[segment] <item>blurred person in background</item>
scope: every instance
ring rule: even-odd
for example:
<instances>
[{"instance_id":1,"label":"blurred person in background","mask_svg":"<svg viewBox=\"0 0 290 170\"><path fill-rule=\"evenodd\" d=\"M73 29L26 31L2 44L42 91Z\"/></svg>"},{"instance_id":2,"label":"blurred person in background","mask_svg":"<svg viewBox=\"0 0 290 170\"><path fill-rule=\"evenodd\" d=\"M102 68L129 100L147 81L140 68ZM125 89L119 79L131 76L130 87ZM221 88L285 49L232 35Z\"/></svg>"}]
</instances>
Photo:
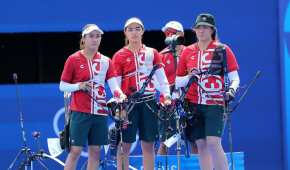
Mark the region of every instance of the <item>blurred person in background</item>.
<instances>
[{"instance_id":1,"label":"blurred person in background","mask_svg":"<svg viewBox=\"0 0 290 170\"><path fill-rule=\"evenodd\" d=\"M165 44L168 46L160 52L161 59L164 66L165 73L167 77L170 87L171 94L176 90L175 87L176 71L179 60L179 58L182 52L185 47L183 44L184 44L184 31L183 27L181 23L177 21L168 21L162 29L163 32L165 36ZM168 149L164 143L163 142L167 139L171 137L173 135L177 133L176 122L177 121L173 118L175 117L170 117L170 122L165 123L167 122L162 121L160 124L160 140L161 142L158 150L158 154L162 155L166 155L167 153L167 149ZM192 139L188 137L188 140L190 140L192 145L191 148L191 153L197 153L197 149L195 144L194 143L194 139ZM164 113L163 114L165 115L161 115L164 117L169 116ZM173 99L176 95L172 95Z\"/></svg>"},{"instance_id":2,"label":"blurred person in background","mask_svg":"<svg viewBox=\"0 0 290 170\"><path fill-rule=\"evenodd\" d=\"M165 36L165 44L168 46L160 52L159 52L162 62L164 66L165 73L169 83L170 87L170 93L174 92L175 86L176 70L179 59L179 57L184 47L183 42L184 36L184 32L183 27L181 23L177 21L168 21L162 29L163 32ZM161 112L161 117L165 119L165 120L160 121L159 126L159 134L160 142L161 142L158 150L158 154L162 155L166 155L167 153L167 149L168 149L164 143L163 142L167 139L171 137L173 135L177 133L176 125L176 121L173 116L168 120L169 115L166 114L166 112Z\"/></svg>"}]
</instances>

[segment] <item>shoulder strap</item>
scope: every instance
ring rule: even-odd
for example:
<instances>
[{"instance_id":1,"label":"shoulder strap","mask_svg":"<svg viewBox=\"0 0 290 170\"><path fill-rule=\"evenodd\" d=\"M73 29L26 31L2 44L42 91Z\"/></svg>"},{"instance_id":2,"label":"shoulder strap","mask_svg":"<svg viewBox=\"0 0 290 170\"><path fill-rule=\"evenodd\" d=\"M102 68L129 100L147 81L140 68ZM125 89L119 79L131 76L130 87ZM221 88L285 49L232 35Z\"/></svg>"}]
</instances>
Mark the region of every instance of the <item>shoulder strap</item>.
<instances>
[{"instance_id":1,"label":"shoulder strap","mask_svg":"<svg viewBox=\"0 0 290 170\"><path fill-rule=\"evenodd\" d=\"M217 74L221 75L227 73L227 58L226 49L225 45L224 45L220 43L220 45L219 43L215 49L214 48L213 56L213 60L222 60L221 65L222 63L222 67L221 71L220 69L216 70L218 69L212 67L212 64L209 70L211 70L212 74Z\"/></svg>"},{"instance_id":2,"label":"shoulder strap","mask_svg":"<svg viewBox=\"0 0 290 170\"><path fill-rule=\"evenodd\" d=\"M216 53L222 57L222 68L224 69L222 69L224 77L224 80L225 90L227 90L229 86L228 76L227 73L228 73L227 58L226 48L225 45L221 44L219 44L215 50Z\"/></svg>"}]
</instances>

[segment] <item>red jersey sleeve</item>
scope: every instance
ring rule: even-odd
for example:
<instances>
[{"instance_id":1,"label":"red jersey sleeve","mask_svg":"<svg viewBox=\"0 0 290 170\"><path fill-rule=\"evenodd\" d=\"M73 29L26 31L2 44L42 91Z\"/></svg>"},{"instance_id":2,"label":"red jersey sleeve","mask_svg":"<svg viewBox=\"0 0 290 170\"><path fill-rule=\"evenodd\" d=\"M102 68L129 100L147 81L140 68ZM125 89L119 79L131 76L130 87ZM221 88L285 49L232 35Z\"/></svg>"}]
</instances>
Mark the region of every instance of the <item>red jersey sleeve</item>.
<instances>
[{"instance_id":1,"label":"red jersey sleeve","mask_svg":"<svg viewBox=\"0 0 290 170\"><path fill-rule=\"evenodd\" d=\"M186 76L187 74L187 64L186 66L187 60L187 56L188 56L190 52L186 47L182 52L180 56L180 59L177 67L177 71L176 75L179 76Z\"/></svg>"},{"instance_id":2,"label":"red jersey sleeve","mask_svg":"<svg viewBox=\"0 0 290 170\"><path fill-rule=\"evenodd\" d=\"M161 57L156 49L153 50L154 56L153 61L153 65L158 65L159 63L160 67L159 68L164 65L162 63Z\"/></svg>"},{"instance_id":3,"label":"red jersey sleeve","mask_svg":"<svg viewBox=\"0 0 290 170\"><path fill-rule=\"evenodd\" d=\"M123 73L122 69L121 56L120 57L119 52L118 52L116 53L115 53L112 59L112 65L114 68L116 76L122 76L122 71Z\"/></svg>"},{"instance_id":4,"label":"red jersey sleeve","mask_svg":"<svg viewBox=\"0 0 290 170\"><path fill-rule=\"evenodd\" d=\"M159 52L158 54L160 59L163 64L164 64L165 60L165 55L163 53Z\"/></svg>"},{"instance_id":5,"label":"red jersey sleeve","mask_svg":"<svg viewBox=\"0 0 290 170\"><path fill-rule=\"evenodd\" d=\"M166 66L166 58L168 58L166 57L166 54L159 52L159 55L162 63L161 63L164 68L164 70ZM166 70L165 70L166 71Z\"/></svg>"},{"instance_id":6,"label":"red jersey sleeve","mask_svg":"<svg viewBox=\"0 0 290 170\"><path fill-rule=\"evenodd\" d=\"M73 60L74 61L72 57L70 55L66 61L64 67L61 77L61 81L67 82L68 83L72 83L74 72L74 64Z\"/></svg>"},{"instance_id":7,"label":"red jersey sleeve","mask_svg":"<svg viewBox=\"0 0 290 170\"><path fill-rule=\"evenodd\" d=\"M107 80L113 77L116 77L117 75L112 63L111 59L108 58L109 65L108 68L106 75L106 80Z\"/></svg>"},{"instance_id":8,"label":"red jersey sleeve","mask_svg":"<svg viewBox=\"0 0 290 170\"><path fill-rule=\"evenodd\" d=\"M227 46L226 46L227 62L227 66L228 72L231 72L239 69L238 62L237 64L236 58L234 54L231 49Z\"/></svg>"}]
</instances>

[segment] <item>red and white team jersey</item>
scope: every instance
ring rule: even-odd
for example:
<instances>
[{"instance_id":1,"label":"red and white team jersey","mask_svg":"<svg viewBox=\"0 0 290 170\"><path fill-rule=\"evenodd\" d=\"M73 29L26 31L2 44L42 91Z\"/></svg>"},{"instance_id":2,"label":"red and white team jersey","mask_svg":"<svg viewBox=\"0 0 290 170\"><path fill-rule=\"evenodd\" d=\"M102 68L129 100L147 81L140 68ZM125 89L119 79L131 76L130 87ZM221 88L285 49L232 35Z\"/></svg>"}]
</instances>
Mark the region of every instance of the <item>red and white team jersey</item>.
<instances>
[{"instance_id":1,"label":"red and white team jersey","mask_svg":"<svg viewBox=\"0 0 290 170\"><path fill-rule=\"evenodd\" d=\"M116 69L117 76L121 76L122 80L121 86L121 90L128 96L135 92L136 91L140 90L140 89L150 73L154 65L162 63L158 53L155 49L147 47L144 44L143 46L138 52L134 53L125 47L116 52L112 59L114 67L115 71ZM155 80L151 80L151 81L146 88L144 94L146 95L155 93L155 86L153 82ZM154 75L153 78L155 77Z\"/></svg>"},{"instance_id":2,"label":"red and white team jersey","mask_svg":"<svg viewBox=\"0 0 290 170\"><path fill-rule=\"evenodd\" d=\"M204 72L209 70L209 68L219 68L223 69L223 59L219 58L213 59L213 53L217 46L218 46L218 42L212 41L206 50L200 50L197 43L191 45L185 48L182 53L180 59L177 71L177 76L185 76L189 73L194 69L200 72ZM224 89L224 77L223 73L220 75L204 75L198 76L198 83L202 86L200 87L195 83L193 82L188 91L186 97L193 103L209 105L213 105L217 104L222 105L224 104L224 99L223 95ZM232 51L229 47L225 45L227 57L227 71L229 72L234 71L239 69L235 56Z\"/></svg>"},{"instance_id":3,"label":"red and white team jersey","mask_svg":"<svg viewBox=\"0 0 290 170\"><path fill-rule=\"evenodd\" d=\"M99 53L94 56L92 60L88 59L79 51L69 56L65 64L63 72L60 80L69 83L75 83L89 81L91 82L92 88L91 92L78 91L72 92L71 106L71 110L74 111L87 113L101 115L107 115L106 99L105 86L105 81L115 76L115 73L112 66L111 60L107 57Z\"/></svg>"},{"instance_id":4,"label":"red and white team jersey","mask_svg":"<svg viewBox=\"0 0 290 170\"><path fill-rule=\"evenodd\" d=\"M175 61L174 56L172 52L171 53L168 47L164 49L159 53L163 64L164 66L164 70L170 86L174 85L175 83L176 75L176 71L179 60L179 57L176 58L176 64ZM182 46L181 53L184 48L184 46Z\"/></svg>"}]
</instances>

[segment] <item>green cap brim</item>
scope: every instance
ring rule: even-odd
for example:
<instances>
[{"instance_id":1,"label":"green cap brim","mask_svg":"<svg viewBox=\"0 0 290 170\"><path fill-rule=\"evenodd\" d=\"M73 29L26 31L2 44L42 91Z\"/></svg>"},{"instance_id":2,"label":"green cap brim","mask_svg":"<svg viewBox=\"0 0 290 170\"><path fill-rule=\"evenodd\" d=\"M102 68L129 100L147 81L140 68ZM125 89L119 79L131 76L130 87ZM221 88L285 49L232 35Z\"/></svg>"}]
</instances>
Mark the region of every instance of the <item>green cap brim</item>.
<instances>
[{"instance_id":1,"label":"green cap brim","mask_svg":"<svg viewBox=\"0 0 290 170\"><path fill-rule=\"evenodd\" d=\"M194 27L196 28L196 27L204 25L205 26L209 26L215 28L215 26L207 22L201 22L197 23Z\"/></svg>"}]
</instances>

